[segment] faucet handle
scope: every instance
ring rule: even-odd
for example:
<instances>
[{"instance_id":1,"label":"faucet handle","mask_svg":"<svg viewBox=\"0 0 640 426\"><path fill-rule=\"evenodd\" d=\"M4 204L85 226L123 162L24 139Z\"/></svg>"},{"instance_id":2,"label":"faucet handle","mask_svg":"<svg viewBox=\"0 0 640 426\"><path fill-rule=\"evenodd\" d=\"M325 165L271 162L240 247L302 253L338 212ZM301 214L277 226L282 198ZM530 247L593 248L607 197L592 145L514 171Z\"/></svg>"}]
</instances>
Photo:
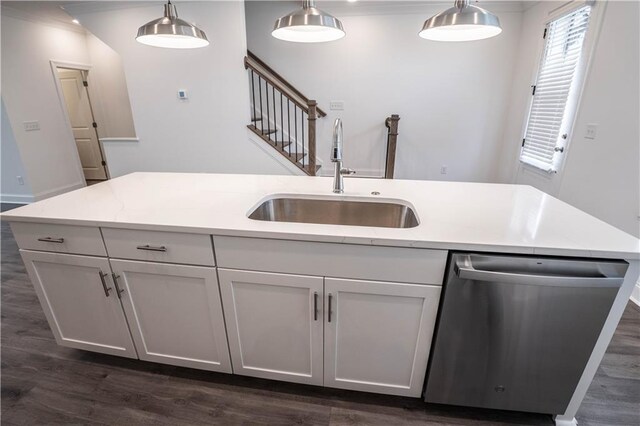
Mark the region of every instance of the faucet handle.
<instances>
[{"instance_id":1,"label":"faucet handle","mask_svg":"<svg viewBox=\"0 0 640 426\"><path fill-rule=\"evenodd\" d=\"M340 170L340 174L343 175L351 175L356 174L356 171L352 169L348 168L341 168Z\"/></svg>"}]
</instances>

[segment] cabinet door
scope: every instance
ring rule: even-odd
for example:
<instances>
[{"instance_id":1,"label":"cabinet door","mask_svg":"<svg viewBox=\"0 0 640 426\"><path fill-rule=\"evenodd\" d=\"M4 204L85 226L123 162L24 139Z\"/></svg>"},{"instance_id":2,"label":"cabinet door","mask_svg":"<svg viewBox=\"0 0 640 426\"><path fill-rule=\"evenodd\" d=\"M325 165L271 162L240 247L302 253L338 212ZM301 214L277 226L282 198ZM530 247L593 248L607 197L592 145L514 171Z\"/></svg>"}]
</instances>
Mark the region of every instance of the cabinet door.
<instances>
[{"instance_id":1,"label":"cabinet door","mask_svg":"<svg viewBox=\"0 0 640 426\"><path fill-rule=\"evenodd\" d=\"M21 254L30 278L58 344L69 347L133 358L137 357L121 304L117 296L111 279L109 263L105 258L40 252L21 250Z\"/></svg>"},{"instance_id":2,"label":"cabinet door","mask_svg":"<svg viewBox=\"0 0 640 426\"><path fill-rule=\"evenodd\" d=\"M436 286L390 283L325 278L325 287L327 310L325 328L324 367L324 386L396 395L419 397L422 391L441 289Z\"/></svg>"},{"instance_id":3,"label":"cabinet door","mask_svg":"<svg viewBox=\"0 0 640 426\"><path fill-rule=\"evenodd\" d=\"M237 374L308 384L323 385L323 362L322 358L323 330L322 305L323 295L323 278L316 277L240 271L219 269L219 273L225 316L234 371Z\"/></svg>"},{"instance_id":4,"label":"cabinet door","mask_svg":"<svg viewBox=\"0 0 640 426\"><path fill-rule=\"evenodd\" d=\"M175 365L231 373L231 367L220 297L215 268L153 263L149 262L116 260L111 259L111 264L121 291L122 301L138 351L140 359Z\"/></svg>"}]
</instances>

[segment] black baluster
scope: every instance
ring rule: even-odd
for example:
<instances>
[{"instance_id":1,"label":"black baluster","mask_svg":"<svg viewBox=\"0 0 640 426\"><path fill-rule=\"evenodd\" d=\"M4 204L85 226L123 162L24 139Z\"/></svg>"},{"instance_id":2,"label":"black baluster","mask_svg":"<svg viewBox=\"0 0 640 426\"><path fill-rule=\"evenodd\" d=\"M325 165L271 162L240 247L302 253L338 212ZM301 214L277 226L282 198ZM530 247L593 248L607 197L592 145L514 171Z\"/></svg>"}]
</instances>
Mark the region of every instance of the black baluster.
<instances>
[{"instance_id":1,"label":"black baluster","mask_svg":"<svg viewBox=\"0 0 640 426\"><path fill-rule=\"evenodd\" d=\"M260 75L258 75L259 79L259 92L260 108L261 128L261 132L264 133L264 122L262 104L262 89L261 91L262 83L262 79Z\"/></svg>"},{"instance_id":2,"label":"black baluster","mask_svg":"<svg viewBox=\"0 0 640 426\"><path fill-rule=\"evenodd\" d=\"M301 116L302 144L302 164L304 165L305 145L305 131L304 126L305 122L304 117L304 110L301 109Z\"/></svg>"},{"instance_id":3,"label":"black baluster","mask_svg":"<svg viewBox=\"0 0 640 426\"><path fill-rule=\"evenodd\" d=\"M290 120L291 116L290 111L290 103L291 103L289 98L287 98L288 114L287 116L288 120L288 140L289 144L288 146L288 150L289 154L291 151L291 147L290 149L291 143L291 131Z\"/></svg>"},{"instance_id":4,"label":"black baluster","mask_svg":"<svg viewBox=\"0 0 640 426\"><path fill-rule=\"evenodd\" d=\"M255 95L254 78L255 78L253 69L251 69L251 89L252 93L253 109L251 113L252 124L256 127L256 122L252 120L257 117L256 116L257 112L255 104Z\"/></svg>"},{"instance_id":5,"label":"black baluster","mask_svg":"<svg viewBox=\"0 0 640 426\"><path fill-rule=\"evenodd\" d=\"M277 115L275 90L275 86L272 86L273 102L274 122L274 131L275 129L274 136L274 142L277 142Z\"/></svg>"},{"instance_id":6,"label":"black baluster","mask_svg":"<svg viewBox=\"0 0 640 426\"><path fill-rule=\"evenodd\" d=\"M269 83L268 83L265 78L265 88L266 96L267 116L267 138L270 139L270 121L271 115L270 117L269 100L269 94L268 87Z\"/></svg>"},{"instance_id":7,"label":"black baluster","mask_svg":"<svg viewBox=\"0 0 640 426\"><path fill-rule=\"evenodd\" d=\"M298 139L297 122L297 104L294 103L294 128L295 130L294 135L295 155L297 158L297 151L298 153L297 144Z\"/></svg>"},{"instance_id":8,"label":"black baluster","mask_svg":"<svg viewBox=\"0 0 640 426\"><path fill-rule=\"evenodd\" d=\"M282 147L280 148L284 149L284 133L283 114L283 95L281 91L280 90L280 95L281 117L281 133Z\"/></svg>"}]
</instances>

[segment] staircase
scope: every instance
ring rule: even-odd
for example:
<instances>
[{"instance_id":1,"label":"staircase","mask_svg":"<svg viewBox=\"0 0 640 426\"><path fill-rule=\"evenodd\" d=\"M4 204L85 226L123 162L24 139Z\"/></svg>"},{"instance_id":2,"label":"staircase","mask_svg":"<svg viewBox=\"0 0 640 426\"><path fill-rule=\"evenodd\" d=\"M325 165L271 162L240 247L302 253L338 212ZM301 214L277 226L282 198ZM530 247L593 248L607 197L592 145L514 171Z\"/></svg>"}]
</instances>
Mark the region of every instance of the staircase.
<instances>
[{"instance_id":1,"label":"staircase","mask_svg":"<svg viewBox=\"0 0 640 426\"><path fill-rule=\"evenodd\" d=\"M244 61L245 68L248 72L251 100L251 123L247 127L254 133L307 175L315 176L320 168L316 160L316 119L326 117L326 113L318 108L316 100L310 100L251 52L248 51Z\"/></svg>"}]
</instances>

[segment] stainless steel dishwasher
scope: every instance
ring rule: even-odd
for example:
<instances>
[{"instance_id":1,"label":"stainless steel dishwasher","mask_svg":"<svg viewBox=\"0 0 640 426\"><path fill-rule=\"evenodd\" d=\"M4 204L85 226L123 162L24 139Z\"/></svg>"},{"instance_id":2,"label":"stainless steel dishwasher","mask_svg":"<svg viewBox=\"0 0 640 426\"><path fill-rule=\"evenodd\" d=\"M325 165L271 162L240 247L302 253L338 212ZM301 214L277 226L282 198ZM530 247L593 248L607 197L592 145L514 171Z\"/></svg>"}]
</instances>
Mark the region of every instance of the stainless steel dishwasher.
<instances>
[{"instance_id":1,"label":"stainless steel dishwasher","mask_svg":"<svg viewBox=\"0 0 640 426\"><path fill-rule=\"evenodd\" d=\"M628 267L625 261L598 261L540 257L454 253L450 260L434 345L428 371L425 398L426 402L477 407L555 414L564 413L601 331Z\"/></svg>"}]
</instances>

